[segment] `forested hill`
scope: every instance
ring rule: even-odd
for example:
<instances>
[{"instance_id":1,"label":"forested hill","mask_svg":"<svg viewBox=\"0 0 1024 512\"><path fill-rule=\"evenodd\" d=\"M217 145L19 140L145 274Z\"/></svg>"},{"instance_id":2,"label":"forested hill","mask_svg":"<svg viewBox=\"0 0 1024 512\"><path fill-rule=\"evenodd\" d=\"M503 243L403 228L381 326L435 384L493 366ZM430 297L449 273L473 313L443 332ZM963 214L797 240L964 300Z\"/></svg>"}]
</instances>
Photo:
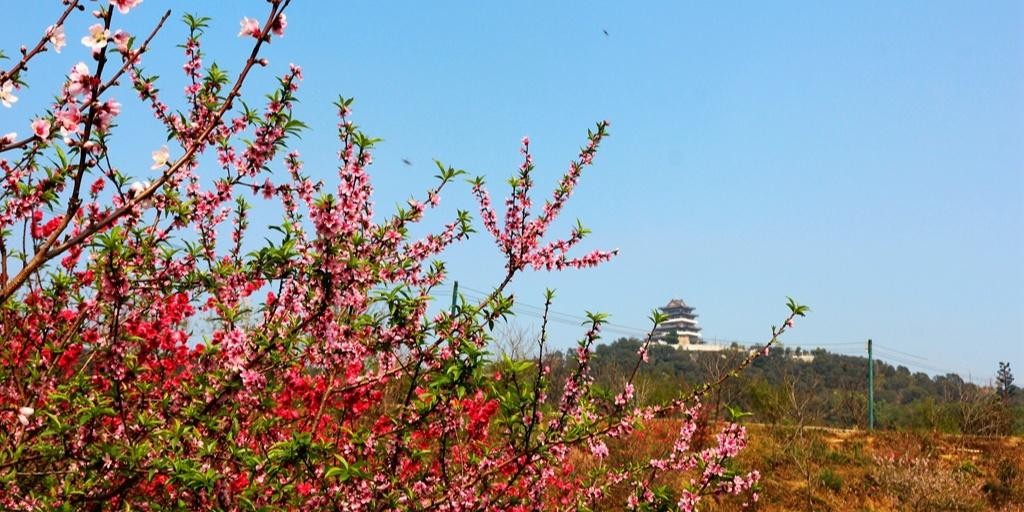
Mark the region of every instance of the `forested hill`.
<instances>
[{"instance_id":1,"label":"forested hill","mask_svg":"<svg viewBox=\"0 0 1024 512\"><path fill-rule=\"evenodd\" d=\"M803 352L789 348L780 348L757 360L705 401L724 409L725 404L753 413L757 422L820 424L839 427L865 427L867 419L868 358L830 353L821 349ZM1008 389L973 384L954 374L931 376L876 359L875 366L876 427L891 429L926 429L973 434L1024 432L1024 391L1011 384ZM649 360L642 368L636 384L639 399L654 402L677 396L701 383L730 372L750 351L742 347L715 353L686 352L662 345L652 345ZM614 387L635 364L640 340L624 338L595 348L593 372L598 385Z\"/></svg>"}]
</instances>

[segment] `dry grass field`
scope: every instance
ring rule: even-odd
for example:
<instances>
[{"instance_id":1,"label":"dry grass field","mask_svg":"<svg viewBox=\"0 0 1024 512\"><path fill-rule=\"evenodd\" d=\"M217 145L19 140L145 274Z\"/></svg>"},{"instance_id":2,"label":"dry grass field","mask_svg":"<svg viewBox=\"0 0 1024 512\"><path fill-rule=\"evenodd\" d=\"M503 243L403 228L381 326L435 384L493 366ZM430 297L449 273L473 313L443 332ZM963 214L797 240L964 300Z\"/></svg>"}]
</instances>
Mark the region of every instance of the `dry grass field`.
<instances>
[{"instance_id":1,"label":"dry grass field","mask_svg":"<svg viewBox=\"0 0 1024 512\"><path fill-rule=\"evenodd\" d=\"M798 428L749 424L750 444L740 457L741 469L758 468L763 474L761 496L755 510L774 511L1024 511L1024 438L955 436L926 432L874 432L810 427ZM664 419L625 444L613 447L611 463L642 460L663 453L671 447L677 422ZM617 490L602 509L617 510L624 490ZM741 502L730 501L711 504L710 510L736 510ZM685 482L661 481L671 489ZM703 434L705 439L714 434L713 428ZM588 461L580 460L584 469Z\"/></svg>"}]
</instances>

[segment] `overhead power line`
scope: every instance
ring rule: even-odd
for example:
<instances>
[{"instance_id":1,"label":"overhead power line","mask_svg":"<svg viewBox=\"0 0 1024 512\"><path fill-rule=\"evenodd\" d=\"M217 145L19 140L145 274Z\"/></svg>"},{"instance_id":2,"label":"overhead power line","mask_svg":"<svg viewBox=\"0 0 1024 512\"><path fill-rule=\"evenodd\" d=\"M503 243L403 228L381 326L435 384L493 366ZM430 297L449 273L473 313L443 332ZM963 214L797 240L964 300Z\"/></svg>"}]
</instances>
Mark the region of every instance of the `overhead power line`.
<instances>
[{"instance_id":1,"label":"overhead power line","mask_svg":"<svg viewBox=\"0 0 1024 512\"><path fill-rule=\"evenodd\" d=\"M928 359L924 357L905 352L876 343L875 346L884 350L909 357L922 360L924 361L928 361Z\"/></svg>"},{"instance_id":2,"label":"overhead power line","mask_svg":"<svg viewBox=\"0 0 1024 512\"><path fill-rule=\"evenodd\" d=\"M571 314L549 309L548 314L549 321L553 321L565 324L578 325L588 324L590 320L584 316ZM544 307L528 303L517 299L512 307L515 313L536 318L543 318ZM646 336L650 330L613 323L605 322L601 326L606 331L622 333L633 335ZM460 285L460 294L464 295L475 300L484 300L490 293ZM447 296L451 296L452 290L444 288L438 290Z\"/></svg>"},{"instance_id":3,"label":"overhead power line","mask_svg":"<svg viewBox=\"0 0 1024 512\"><path fill-rule=\"evenodd\" d=\"M874 347L886 361L893 361L906 366L929 371L938 374L956 374L962 376L969 375L969 373L935 365L927 358L874 342ZM866 341L850 341L828 340L830 341L805 343L796 341L784 341L786 347L797 347L807 350L817 348L828 348L830 352L840 355L853 356L866 356ZM588 317L549 309L548 322L577 327L590 323ZM647 336L651 330L642 328L615 323L605 322L602 327L605 332L641 338ZM517 299L514 303L512 310L516 315L538 319L544 319L544 307ZM459 293L473 300L484 300L491 293L482 290L460 284ZM764 341L751 342L746 340L706 336L705 338L727 343L736 343L743 346L755 346L762 345ZM436 289L438 293L450 297L453 289L443 286ZM855 350L854 347L865 347L865 350Z\"/></svg>"},{"instance_id":4,"label":"overhead power line","mask_svg":"<svg viewBox=\"0 0 1024 512\"><path fill-rule=\"evenodd\" d=\"M880 356L887 360L896 362L906 366L911 366L917 368L924 369L940 373L959 373L955 370L916 361L898 356L887 352L879 348Z\"/></svg>"}]
</instances>

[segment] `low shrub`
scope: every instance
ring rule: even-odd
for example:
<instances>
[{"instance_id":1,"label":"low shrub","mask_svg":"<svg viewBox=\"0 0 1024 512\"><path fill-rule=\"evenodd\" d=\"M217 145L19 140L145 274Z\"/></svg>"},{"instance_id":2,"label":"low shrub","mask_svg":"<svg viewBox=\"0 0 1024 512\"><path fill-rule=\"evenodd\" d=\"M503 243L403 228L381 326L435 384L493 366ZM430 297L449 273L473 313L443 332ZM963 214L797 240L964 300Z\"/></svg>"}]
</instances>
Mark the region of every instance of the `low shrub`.
<instances>
[{"instance_id":1,"label":"low shrub","mask_svg":"<svg viewBox=\"0 0 1024 512\"><path fill-rule=\"evenodd\" d=\"M883 492L900 504L899 510L929 511L938 510L961 511L983 510L984 504L972 496L976 495L972 477L963 472L955 470L951 471L941 466L933 459L918 457L908 458L880 458L876 460L876 466L873 477Z\"/></svg>"},{"instance_id":2,"label":"low shrub","mask_svg":"<svg viewBox=\"0 0 1024 512\"><path fill-rule=\"evenodd\" d=\"M842 490L843 484L843 478L832 470L831 468L826 468L819 473L818 479L823 487L834 493L838 493Z\"/></svg>"}]
</instances>

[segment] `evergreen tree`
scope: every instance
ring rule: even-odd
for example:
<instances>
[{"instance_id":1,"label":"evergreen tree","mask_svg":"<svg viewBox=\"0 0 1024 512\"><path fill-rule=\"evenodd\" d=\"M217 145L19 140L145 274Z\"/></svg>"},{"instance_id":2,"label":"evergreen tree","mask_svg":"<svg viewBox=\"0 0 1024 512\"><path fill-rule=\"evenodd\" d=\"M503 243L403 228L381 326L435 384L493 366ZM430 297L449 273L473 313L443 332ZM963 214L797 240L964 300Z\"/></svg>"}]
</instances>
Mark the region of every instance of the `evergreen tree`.
<instances>
[{"instance_id":1,"label":"evergreen tree","mask_svg":"<svg viewBox=\"0 0 1024 512\"><path fill-rule=\"evenodd\" d=\"M1014 378L1011 371L1009 362L999 362L999 369L996 378L996 387L999 394L1003 399L1008 399L1014 390L1013 382Z\"/></svg>"}]
</instances>

